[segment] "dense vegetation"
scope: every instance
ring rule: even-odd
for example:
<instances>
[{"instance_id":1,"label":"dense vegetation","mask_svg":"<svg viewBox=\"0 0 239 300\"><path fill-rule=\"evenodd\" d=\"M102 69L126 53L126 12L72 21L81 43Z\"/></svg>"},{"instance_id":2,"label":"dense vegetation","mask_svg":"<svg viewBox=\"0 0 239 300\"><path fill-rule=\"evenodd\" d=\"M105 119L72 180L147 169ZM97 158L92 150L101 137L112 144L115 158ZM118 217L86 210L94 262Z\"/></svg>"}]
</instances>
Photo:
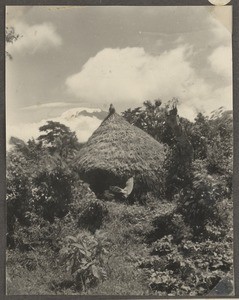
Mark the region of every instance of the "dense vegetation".
<instances>
[{"instance_id":1,"label":"dense vegetation","mask_svg":"<svg viewBox=\"0 0 239 300\"><path fill-rule=\"evenodd\" d=\"M112 199L98 199L86 183L80 179L75 168L75 156L82 145L77 141L76 134L60 123L50 122L40 128L41 134L37 140L30 140L26 143L12 138L13 146L7 154L7 252L8 294L72 294L167 295L205 295L224 277L232 278L232 122L231 113L218 109L210 118L199 113L193 123L183 118L178 119L193 149L193 157L191 161L185 159L181 146L166 121L168 106L162 106L160 99L154 102L146 101L142 107L125 111L123 115L129 122L144 130L157 140L167 145L167 156L164 168L164 187L165 195L163 199L149 193L129 203Z\"/></svg>"}]
</instances>

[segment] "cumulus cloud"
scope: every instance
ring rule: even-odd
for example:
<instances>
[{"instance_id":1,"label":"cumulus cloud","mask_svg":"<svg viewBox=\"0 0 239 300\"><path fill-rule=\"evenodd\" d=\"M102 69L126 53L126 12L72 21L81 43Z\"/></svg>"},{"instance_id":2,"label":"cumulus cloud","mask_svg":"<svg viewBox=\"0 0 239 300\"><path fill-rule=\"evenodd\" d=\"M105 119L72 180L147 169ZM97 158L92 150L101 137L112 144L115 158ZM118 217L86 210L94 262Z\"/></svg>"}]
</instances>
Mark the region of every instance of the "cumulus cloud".
<instances>
[{"instance_id":1,"label":"cumulus cloud","mask_svg":"<svg viewBox=\"0 0 239 300\"><path fill-rule=\"evenodd\" d=\"M217 48L213 51L213 53L208 57L209 63L210 63L213 70L218 74L225 77L226 78L231 80L232 76L232 49L231 47L221 46Z\"/></svg>"},{"instance_id":2,"label":"cumulus cloud","mask_svg":"<svg viewBox=\"0 0 239 300\"><path fill-rule=\"evenodd\" d=\"M181 88L183 82L186 83L191 80L193 71L188 62L184 59L190 49L187 47L179 47L179 48L163 53L159 56L152 56L145 52L143 48L105 49L100 52L94 57L90 58L79 73L73 75L66 79L66 83L69 91L76 96L87 100L90 102L96 102L101 100L110 99L117 101L128 103L130 101L134 103L150 98L167 95L172 89L177 94Z\"/></svg>"},{"instance_id":3,"label":"cumulus cloud","mask_svg":"<svg viewBox=\"0 0 239 300\"><path fill-rule=\"evenodd\" d=\"M193 54L191 46L183 45L169 51L165 51L160 55L155 56L145 52L144 48L133 48L115 49L107 48L101 51L87 61L79 73L74 74L66 79L66 84L69 92L80 98L92 103L101 103L105 101L111 101L115 103L123 103L129 107L142 104L143 100L150 99L160 98L164 101L168 101L174 97L178 97L181 103L181 110L184 116L193 119L199 110L203 110L207 112L209 108L217 109L219 100L217 91L206 81L198 76L196 70L191 66L190 59ZM223 99L225 108L231 108L231 102L230 93ZM216 63L218 58L215 58Z\"/></svg>"},{"instance_id":4,"label":"cumulus cloud","mask_svg":"<svg viewBox=\"0 0 239 300\"><path fill-rule=\"evenodd\" d=\"M59 47L62 43L62 38L57 32L55 27L52 23L48 22L43 23L39 24L30 25L25 22L19 21L18 20L13 22L8 26L12 26L15 28L15 32L21 37L18 40L11 44L7 44L7 50L11 52L26 52L32 54L39 51L44 51L50 48L55 47Z\"/></svg>"}]
</instances>

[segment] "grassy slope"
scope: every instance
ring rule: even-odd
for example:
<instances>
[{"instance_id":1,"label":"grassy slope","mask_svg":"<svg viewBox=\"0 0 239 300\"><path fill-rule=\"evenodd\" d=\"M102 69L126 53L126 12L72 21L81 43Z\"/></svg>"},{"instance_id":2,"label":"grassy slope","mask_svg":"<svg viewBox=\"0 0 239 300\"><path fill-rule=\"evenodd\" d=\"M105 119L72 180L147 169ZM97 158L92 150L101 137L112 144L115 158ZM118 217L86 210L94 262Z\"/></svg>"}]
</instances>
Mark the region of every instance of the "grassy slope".
<instances>
[{"instance_id":1,"label":"grassy slope","mask_svg":"<svg viewBox=\"0 0 239 300\"><path fill-rule=\"evenodd\" d=\"M112 202L107 202L106 204L109 211L109 217L103 225L101 231L105 233L112 246L110 250L106 270L108 274L108 279L98 285L98 286L87 291L87 294L110 295L146 295L150 293L144 277L140 270L136 268L137 258L148 256L148 249L144 241L145 234L151 227L150 223L153 217L159 214L164 213L171 208L171 204L162 204L157 210L154 205L146 207L134 205L130 206L125 204ZM10 280L7 285L7 293L11 295L30 295L63 294L67 295L74 294L79 294L79 292L70 287L70 279L66 277L65 272L60 266L54 254L49 251L39 253L37 257L34 257L34 251L21 254L13 251L8 253L8 258L7 269ZM53 286L56 279L59 283L65 281L65 285L60 287ZM69 280L69 287L66 286Z\"/></svg>"}]
</instances>

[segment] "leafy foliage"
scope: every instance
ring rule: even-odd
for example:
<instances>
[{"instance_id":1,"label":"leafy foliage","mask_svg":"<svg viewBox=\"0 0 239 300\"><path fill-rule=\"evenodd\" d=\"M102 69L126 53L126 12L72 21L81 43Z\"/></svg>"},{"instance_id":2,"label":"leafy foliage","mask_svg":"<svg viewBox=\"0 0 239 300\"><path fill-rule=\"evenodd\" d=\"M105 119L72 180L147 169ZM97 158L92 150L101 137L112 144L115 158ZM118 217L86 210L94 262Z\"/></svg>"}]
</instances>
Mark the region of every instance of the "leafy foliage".
<instances>
[{"instance_id":1,"label":"leafy foliage","mask_svg":"<svg viewBox=\"0 0 239 300\"><path fill-rule=\"evenodd\" d=\"M232 247L227 243L219 242L215 243L209 240L202 242L194 242L190 240L184 240L178 245L173 242L173 237L169 235L152 244L152 256L150 258L139 261L139 267L145 269L148 276L148 281L149 287L159 295L164 296L168 295L177 296L188 294L192 296L204 294L217 284L219 280L225 276L225 274L231 270L232 262Z\"/></svg>"},{"instance_id":2,"label":"leafy foliage","mask_svg":"<svg viewBox=\"0 0 239 300\"><path fill-rule=\"evenodd\" d=\"M84 208L84 209L79 216L78 222L79 226L87 229L93 233L102 226L103 222L103 221L107 216L108 212L106 206L99 200L92 202Z\"/></svg>"},{"instance_id":3,"label":"leafy foliage","mask_svg":"<svg viewBox=\"0 0 239 300\"><path fill-rule=\"evenodd\" d=\"M172 199L174 195L178 193L183 189L191 185L192 181L192 171L191 166L185 163L185 162L182 158L181 154L181 150L176 143L175 145L171 147L167 154L164 164L164 167L166 171L165 186L165 195L168 199Z\"/></svg>"},{"instance_id":4,"label":"leafy foliage","mask_svg":"<svg viewBox=\"0 0 239 300\"><path fill-rule=\"evenodd\" d=\"M222 181L208 174L201 161L195 161L194 165L193 180L193 185L187 189L183 189L178 195L178 211L184 216L184 220L191 226L195 235L199 235L204 233L205 228L207 224L211 222L215 225L222 225L227 223L227 215L220 210L220 203L228 196L226 188Z\"/></svg>"},{"instance_id":5,"label":"leafy foliage","mask_svg":"<svg viewBox=\"0 0 239 300\"><path fill-rule=\"evenodd\" d=\"M30 140L26 143L19 143L18 139L14 146L7 155L7 198L8 220L8 243L14 246L14 241L13 237L15 225L17 221L21 225L30 227L34 225L27 216L33 214L47 221L54 222L55 217L63 218L69 210L69 206L73 198L73 190L74 184L78 179L72 168L71 163L67 157L63 158L56 153L52 154L50 150L42 145L42 142L37 142L34 140Z\"/></svg>"},{"instance_id":6,"label":"leafy foliage","mask_svg":"<svg viewBox=\"0 0 239 300\"><path fill-rule=\"evenodd\" d=\"M107 254L108 252L103 246L104 238L102 235L95 237L86 232L82 232L75 237L73 236L66 236L65 241L65 245L60 251L61 261L66 264L66 271L70 272L76 282L77 288L84 291L88 288L97 284L101 280L106 279L106 273L103 267L104 263L104 254Z\"/></svg>"},{"instance_id":7,"label":"leafy foliage","mask_svg":"<svg viewBox=\"0 0 239 300\"><path fill-rule=\"evenodd\" d=\"M61 218L65 216L69 210L69 205L72 201L72 192L74 181L74 175L66 164L62 163L61 165L61 160L59 158L54 161L52 159L49 165L47 160L43 165L40 166L33 179L34 188L32 190L32 197L36 211L40 215L45 219L53 223L55 217Z\"/></svg>"},{"instance_id":8,"label":"leafy foliage","mask_svg":"<svg viewBox=\"0 0 239 300\"><path fill-rule=\"evenodd\" d=\"M130 123L140 128L145 131L152 136L157 140L170 145L172 144L174 139L173 134L171 130L165 123L167 108L160 105L162 104L161 99L156 99L153 104L149 99L143 103L143 107L138 107L133 110L129 109L122 113L123 117Z\"/></svg>"},{"instance_id":9,"label":"leafy foliage","mask_svg":"<svg viewBox=\"0 0 239 300\"><path fill-rule=\"evenodd\" d=\"M19 39L20 37L20 35L15 32L15 28L11 26L12 27L6 27L5 30L5 37L6 43L13 43ZM6 50L6 54L9 59L12 59L12 55L7 51Z\"/></svg>"},{"instance_id":10,"label":"leafy foliage","mask_svg":"<svg viewBox=\"0 0 239 300\"><path fill-rule=\"evenodd\" d=\"M74 153L75 150L79 149L80 145L78 142L75 132L71 132L69 128L63 124L62 124L58 122L51 121L47 121L47 124L42 126L39 128L40 132L46 132L40 136L39 135L38 140L43 143L44 146L47 147L51 154L53 153L57 153L62 157L66 157L70 154Z\"/></svg>"},{"instance_id":11,"label":"leafy foliage","mask_svg":"<svg viewBox=\"0 0 239 300\"><path fill-rule=\"evenodd\" d=\"M199 112L193 123L184 118L179 117L179 121L193 149L193 153L194 159L206 161L206 170L211 174L217 173L226 178L228 187L231 192L232 174L232 119L230 111L225 111L221 108L213 112L211 117L205 116ZM180 190L192 185L193 180L192 167L185 159L180 146L170 127L167 124L167 111L170 106L178 102L177 99L173 99L167 104L162 107L161 101L153 103L149 101L144 102L144 106L133 110L129 109L123 113L123 116L131 123L147 132L160 142L165 143L170 147L166 158L164 167L167 173L166 178L165 189L167 198L172 199L174 195L179 193Z\"/></svg>"},{"instance_id":12,"label":"leafy foliage","mask_svg":"<svg viewBox=\"0 0 239 300\"><path fill-rule=\"evenodd\" d=\"M59 243L59 238L58 234L60 233L61 229L59 222L57 220L52 224L48 221L47 221L40 217L36 214L31 212L26 212L25 216L28 220L30 226L22 225L16 220L14 234L13 236L16 248L22 251L30 251L35 250L36 247L47 247L50 249L55 250L59 248L58 241Z\"/></svg>"},{"instance_id":13,"label":"leafy foliage","mask_svg":"<svg viewBox=\"0 0 239 300\"><path fill-rule=\"evenodd\" d=\"M164 214L162 214L152 219L153 229L147 236L147 241L149 242L153 242L164 237L168 235L172 235L174 241L180 242L184 237L190 238L191 236L191 228L186 224L182 215L175 210L172 210L174 211Z\"/></svg>"}]
</instances>

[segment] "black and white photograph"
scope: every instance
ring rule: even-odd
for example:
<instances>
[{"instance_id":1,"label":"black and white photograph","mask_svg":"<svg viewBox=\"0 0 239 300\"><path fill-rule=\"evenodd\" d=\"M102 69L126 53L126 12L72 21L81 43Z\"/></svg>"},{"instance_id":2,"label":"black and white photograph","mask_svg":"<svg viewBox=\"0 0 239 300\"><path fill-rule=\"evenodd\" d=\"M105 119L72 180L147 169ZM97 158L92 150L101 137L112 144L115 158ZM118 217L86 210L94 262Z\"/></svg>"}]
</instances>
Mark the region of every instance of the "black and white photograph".
<instances>
[{"instance_id":1,"label":"black and white photograph","mask_svg":"<svg viewBox=\"0 0 239 300\"><path fill-rule=\"evenodd\" d=\"M6 295L105 295L159 297L183 297L234 296L233 241L233 91L232 68L232 5L185 6L73 6L12 6L6 6L5 34L6 112L6 215L7 226L6 243Z\"/></svg>"}]
</instances>

